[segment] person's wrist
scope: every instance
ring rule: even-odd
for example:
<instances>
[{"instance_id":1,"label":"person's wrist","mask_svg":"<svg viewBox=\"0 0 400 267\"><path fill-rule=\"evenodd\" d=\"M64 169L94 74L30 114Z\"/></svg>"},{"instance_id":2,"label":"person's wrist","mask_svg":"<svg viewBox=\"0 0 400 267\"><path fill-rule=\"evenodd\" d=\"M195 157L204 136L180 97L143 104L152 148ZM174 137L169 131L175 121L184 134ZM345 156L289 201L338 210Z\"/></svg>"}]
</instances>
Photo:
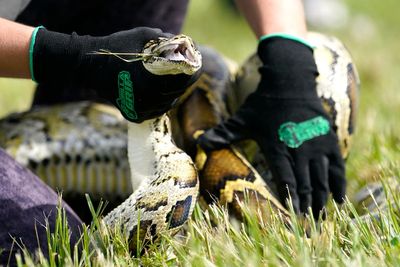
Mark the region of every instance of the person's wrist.
<instances>
[{"instance_id":1,"label":"person's wrist","mask_svg":"<svg viewBox=\"0 0 400 267\"><path fill-rule=\"evenodd\" d=\"M259 57L263 64L259 70L261 74L262 78L260 86L264 87L263 94L272 97L282 98L303 99L317 98L315 87L316 87L315 79L318 73L313 54L313 51L311 47L299 41L278 36L272 36L260 41L257 52Z\"/></svg>"},{"instance_id":2,"label":"person's wrist","mask_svg":"<svg viewBox=\"0 0 400 267\"><path fill-rule=\"evenodd\" d=\"M261 37L259 41L257 49L257 53L259 57L264 64L269 62L277 55L276 53L280 54L280 51L284 51L288 55L295 56L296 53L300 53L303 55L307 55L313 57L313 46L304 42L299 39L290 38L286 38L279 35L268 35L268 38Z\"/></svg>"}]
</instances>

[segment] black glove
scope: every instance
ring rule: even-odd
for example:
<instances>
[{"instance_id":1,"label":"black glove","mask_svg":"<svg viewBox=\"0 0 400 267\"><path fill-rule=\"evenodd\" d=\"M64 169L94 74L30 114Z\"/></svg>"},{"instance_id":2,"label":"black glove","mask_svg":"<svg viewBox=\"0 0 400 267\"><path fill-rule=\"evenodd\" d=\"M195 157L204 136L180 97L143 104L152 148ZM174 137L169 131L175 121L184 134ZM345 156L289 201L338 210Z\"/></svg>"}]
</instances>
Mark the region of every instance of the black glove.
<instances>
[{"instance_id":1,"label":"black glove","mask_svg":"<svg viewBox=\"0 0 400 267\"><path fill-rule=\"evenodd\" d=\"M337 137L331 126L331 121L323 109L321 101L317 96L315 79L318 74L311 48L297 41L279 37L270 37L259 43L258 54L264 65L260 68L261 80L256 91L250 95L245 102L233 116L225 122L208 131L199 138L199 144L206 150L216 150L228 145L232 142L250 138L256 140L267 160L278 188L282 202L287 199L289 189L295 212L305 212L311 206L316 217L326 204L330 190L333 194L333 198L339 203L343 202L346 186L344 162L339 150Z\"/></svg>"},{"instance_id":2,"label":"black glove","mask_svg":"<svg viewBox=\"0 0 400 267\"><path fill-rule=\"evenodd\" d=\"M158 116L170 109L173 103L195 79L195 75L153 75L145 69L141 61L128 63L113 56L93 55L92 52L104 49L118 53L126 52L133 53L142 52L143 47L149 40L161 37L171 37L171 35L164 33L157 29L141 27L126 31L119 32L103 37L79 36L75 33L68 35L49 31L44 28L39 29L33 42L33 48L31 58L32 78L38 82L56 83L71 82L77 85L84 86L95 89L99 96L109 101L119 108L125 118L134 122L138 122Z\"/></svg>"}]
</instances>

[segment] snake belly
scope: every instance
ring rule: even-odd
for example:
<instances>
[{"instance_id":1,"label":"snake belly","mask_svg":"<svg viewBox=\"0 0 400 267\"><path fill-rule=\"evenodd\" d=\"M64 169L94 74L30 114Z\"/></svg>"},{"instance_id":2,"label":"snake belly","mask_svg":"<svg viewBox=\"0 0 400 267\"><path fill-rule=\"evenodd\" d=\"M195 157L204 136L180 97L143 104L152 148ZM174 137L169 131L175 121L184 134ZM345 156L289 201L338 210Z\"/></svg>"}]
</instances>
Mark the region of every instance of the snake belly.
<instances>
[{"instance_id":1,"label":"snake belly","mask_svg":"<svg viewBox=\"0 0 400 267\"><path fill-rule=\"evenodd\" d=\"M124 202L105 216L104 221L109 227L121 226L129 233L130 247L133 252L137 249L137 241L155 240L160 233L167 231L173 236L189 218L197 201L198 189L198 178L196 169L190 157L180 149L175 146L170 134L170 123L166 114L156 119L146 121L141 124L128 123L128 156L131 169L132 185L140 184L137 190Z\"/></svg>"}]
</instances>

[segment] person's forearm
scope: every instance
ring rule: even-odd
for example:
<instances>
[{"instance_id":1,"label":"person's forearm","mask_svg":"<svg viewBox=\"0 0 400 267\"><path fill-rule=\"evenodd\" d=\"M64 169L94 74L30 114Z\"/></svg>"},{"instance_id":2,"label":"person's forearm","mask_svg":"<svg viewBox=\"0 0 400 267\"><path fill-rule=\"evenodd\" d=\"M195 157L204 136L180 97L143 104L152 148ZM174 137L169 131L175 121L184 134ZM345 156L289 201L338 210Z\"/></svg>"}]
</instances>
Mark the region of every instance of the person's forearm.
<instances>
[{"instance_id":1,"label":"person's forearm","mask_svg":"<svg viewBox=\"0 0 400 267\"><path fill-rule=\"evenodd\" d=\"M34 28L20 24L4 19L0 18L0 77L7 77L30 78L29 57L29 48L31 36Z\"/></svg>"},{"instance_id":2,"label":"person's forearm","mask_svg":"<svg viewBox=\"0 0 400 267\"><path fill-rule=\"evenodd\" d=\"M275 33L285 33L297 36L302 38L306 38L306 26L303 5L301 0L235 0L237 5L241 12L246 18L257 37L259 38L264 35Z\"/></svg>"}]
</instances>

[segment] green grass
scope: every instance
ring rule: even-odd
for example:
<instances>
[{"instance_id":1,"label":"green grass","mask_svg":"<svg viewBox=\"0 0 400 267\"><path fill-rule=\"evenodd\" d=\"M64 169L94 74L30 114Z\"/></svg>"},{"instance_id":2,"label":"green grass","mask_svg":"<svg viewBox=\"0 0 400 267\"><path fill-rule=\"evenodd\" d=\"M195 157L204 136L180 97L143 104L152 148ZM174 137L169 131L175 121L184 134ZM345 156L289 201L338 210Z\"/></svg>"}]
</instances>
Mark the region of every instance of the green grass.
<instances>
[{"instance_id":1,"label":"green grass","mask_svg":"<svg viewBox=\"0 0 400 267\"><path fill-rule=\"evenodd\" d=\"M20 266L376 266L398 266L400 262L399 205L398 194L394 194L394 202L388 202L389 207L378 212L378 220L371 217L361 217L351 203L347 202L341 208L331 204L328 220L315 224L313 218L299 219L292 213L290 222L291 230L277 214L268 221L259 221L257 215L245 209L244 222L232 221L225 209L214 205L204 212L197 206L191 219L182 232L175 237L163 234L158 243L151 245L141 256L133 257L129 254L127 237L119 231L111 231L102 224L93 208L94 220L90 228L84 227L81 241L71 249L68 236L69 232L63 211L59 210L56 226L53 233L48 232L49 259L44 258L40 252L33 256L26 252L17 257ZM306 233L304 225L308 225Z\"/></svg>"},{"instance_id":2,"label":"green grass","mask_svg":"<svg viewBox=\"0 0 400 267\"><path fill-rule=\"evenodd\" d=\"M16 112L23 111L29 108L31 102L34 85L34 83L30 81L21 79L10 79L0 78L0 118L12 112Z\"/></svg>"},{"instance_id":3,"label":"green grass","mask_svg":"<svg viewBox=\"0 0 400 267\"><path fill-rule=\"evenodd\" d=\"M149 251L139 258L131 258L127 250L127 240L121 235L112 236L103 230L101 237L107 246L105 251L95 250L88 245L96 225L84 230L83 240L85 244L83 252L79 257L76 250L65 251L67 240L62 217L58 233L49 236L49 242L55 251L54 258L47 262L43 257L33 260L29 257L19 259L27 265L58 266L65 265L84 266L88 265L99 266L107 265L182 266L338 266L398 266L400 262L400 227L396 204L381 214L382 221L373 220L369 221L361 220L349 202L339 210L331 202L329 219L321 224L321 229L312 229L311 238L307 239L299 222L294 219L295 230L290 232L278 218L263 225L257 224L252 218L242 223L230 223L224 210L213 208L205 214L197 210L187 226L187 234L178 238L164 237L160 246ZM352 152L347 162L348 194L350 201L355 192L366 183L378 180L385 181L392 177L399 177L400 153L400 128L397 123L400 112L400 96L398 89L400 82L400 55L397 29L400 21L398 0L387 0L383 2L347 0L350 7L350 22L346 28L329 32L340 37L350 50L359 71L362 85L356 132ZM223 1L201 0L193 0L190 7L189 16L183 31L192 36L200 43L212 46L224 54L240 63L255 49L256 41L243 19L233 12L227 11ZM32 83L1 79L0 84L0 116L27 108L31 100ZM394 192L395 203L399 203L398 192ZM209 220L210 215L218 222L216 226Z\"/></svg>"}]
</instances>

